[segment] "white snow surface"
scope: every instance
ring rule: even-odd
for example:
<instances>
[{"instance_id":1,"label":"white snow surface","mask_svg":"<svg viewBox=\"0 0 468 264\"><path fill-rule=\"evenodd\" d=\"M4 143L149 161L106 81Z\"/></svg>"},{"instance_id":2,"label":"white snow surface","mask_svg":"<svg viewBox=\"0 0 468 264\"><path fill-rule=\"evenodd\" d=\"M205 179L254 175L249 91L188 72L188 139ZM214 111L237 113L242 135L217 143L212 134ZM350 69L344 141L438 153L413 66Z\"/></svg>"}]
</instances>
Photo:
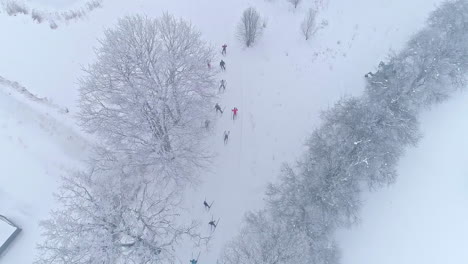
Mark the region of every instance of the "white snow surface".
<instances>
[{"instance_id":1,"label":"white snow surface","mask_svg":"<svg viewBox=\"0 0 468 264\"><path fill-rule=\"evenodd\" d=\"M201 252L200 263L215 263L223 245L237 234L245 211L262 208L266 183L275 180L282 162L294 162L303 152L303 141L318 124L319 112L330 106L343 95L360 95L364 87L363 74L375 69L391 50L398 51L413 33L422 28L427 15L443 0L330 0L328 7L320 11L320 19L326 19L329 24L307 43L300 34L299 25L310 4L305 0L296 11L285 1L245 0L108 0L86 18L52 30L46 25L33 24L29 17L0 15L0 31L5 33L0 45L0 76L20 83L32 93L48 99L46 104L33 100L7 84L0 84L0 213L9 217L24 229L22 234L6 255L0 259L0 263L30 264L36 256L35 244L40 241L39 221L46 218L55 204L52 194L56 189L61 176L78 167L86 157L88 142L75 124L74 117L77 110L78 80L84 73L80 70L95 59L93 52L104 29L113 26L119 17L130 14L142 13L155 18L165 11L191 21L202 33L207 42L220 50L222 44L227 43L226 70L218 78L227 80L227 91L219 95L219 102L226 112L218 121L212 135L212 145L217 154L211 169L200 176L203 184L187 192L188 210L204 224L212 218L221 218L209 250ZM417 148L409 149L401 163L397 184L385 190L366 195L361 226L339 233L338 237L343 249L343 263L427 263L461 263L467 261L468 230L464 220L468 214L466 149L468 95L462 95L424 114L422 122L425 138ZM235 36L235 28L243 10L253 5L267 21L265 32L253 49L244 49ZM31 4L59 10L74 7L85 1L71 0L30 0ZM197 255L199 250L188 247L181 250L178 262L187 264L192 254ZM230 108L239 107L239 118L234 123L230 118ZM205 198L215 203L208 214L201 204ZM225 147L221 136L226 129L230 131L230 141ZM67 114L57 110L65 107L71 111ZM209 232L207 224L202 229Z\"/></svg>"}]
</instances>

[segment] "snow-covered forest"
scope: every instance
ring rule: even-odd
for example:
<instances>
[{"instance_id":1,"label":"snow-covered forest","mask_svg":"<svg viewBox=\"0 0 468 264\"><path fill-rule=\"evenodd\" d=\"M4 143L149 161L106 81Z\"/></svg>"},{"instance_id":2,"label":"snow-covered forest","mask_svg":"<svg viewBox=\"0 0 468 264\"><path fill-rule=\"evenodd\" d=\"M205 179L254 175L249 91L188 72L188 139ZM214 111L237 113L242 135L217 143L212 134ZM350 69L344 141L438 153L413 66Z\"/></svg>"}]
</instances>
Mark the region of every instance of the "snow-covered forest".
<instances>
[{"instance_id":1,"label":"snow-covered forest","mask_svg":"<svg viewBox=\"0 0 468 264\"><path fill-rule=\"evenodd\" d=\"M2 156L0 187L0 263L60 264L65 263L191 263L246 264L431 263L467 261L468 227L463 220L468 214L468 169L465 159L468 105L465 90L468 67L468 0L371 1L315 0L205 0L117 1L97 0L0 0L0 28L8 34L0 50L0 117Z\"/></svg>"}]
</instances>

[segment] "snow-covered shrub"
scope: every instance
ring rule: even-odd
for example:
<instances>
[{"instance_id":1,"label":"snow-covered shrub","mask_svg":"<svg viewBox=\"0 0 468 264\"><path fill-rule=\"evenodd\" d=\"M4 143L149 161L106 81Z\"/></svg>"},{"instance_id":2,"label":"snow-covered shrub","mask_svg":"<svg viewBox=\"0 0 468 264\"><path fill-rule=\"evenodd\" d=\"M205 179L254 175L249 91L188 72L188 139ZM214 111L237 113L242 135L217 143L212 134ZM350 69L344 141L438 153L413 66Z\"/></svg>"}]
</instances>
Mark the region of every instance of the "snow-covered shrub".
<instances>
[{"instance_id":1,"label":"snow-covered shrub","mask_svg":"<svg viewBox=\"0 0 468 264\"><path fill-rule=\"evenodd\" d=\"M49 27L52 29L57 29L58 28L58 24L53 20L50 20L49 23Z\"/></svg>"},{"instance_id":2,"label":"snow-covered shrub","mask_svg":"<svg viewBox=\"0 0 468 264\"><path fill-rule=\"evenodd\" d=\"M252 7L245 9L238 25L237 32L238 37L247 47L251 47L255 42L262 32L262 25L261 18L258 12Z\"/></svg>"},{"instance_id":3,"label":"snow-covered shrub","mask_svg":"<svg viewBox=\"0 0 468 264\"><path fill-rule=\"evenodd\" d=\"M32 19L38 23L40 24L41 23L44 21L44 13L43 15L40 11L36 10L32 10L31 15Z\"/></svg>"},{"instance_id":4,"label":"snow-covered shrub","mask_svg":"<svg viewBox=\"0 0 468 264\"><path fill-rule=\"evenodd\" d=\"M303 1L301 0L286 0L294 6L294 8L298 8L296 7Z\"/></svg>"},{"instance_id":5,"label":"snow-covered shrub","mask_svg":"<svg viewBox=\"0 0 468 264\"><path fill-rule=\"evenodd\" d=\"M3 5L4 10L6 11L8 15L12 16L16 16L17 14L21 14L25 15L29 14L29 10L28 9L24 4L24 3L19 2L10 0L10 1L5 2Z\"/></svg>"},{"instance_id":6,"label":"snow-covered shrub","mask_svg":"<svg viewBox=\"0 0 468 264\"><path fill-rule=\"evenodd\" d=\"M316 11L311 8L312 9L309 9L305 17L300 26L301 31L307 41L317 30L316 19Z\"/></svg>"}]
</instances>

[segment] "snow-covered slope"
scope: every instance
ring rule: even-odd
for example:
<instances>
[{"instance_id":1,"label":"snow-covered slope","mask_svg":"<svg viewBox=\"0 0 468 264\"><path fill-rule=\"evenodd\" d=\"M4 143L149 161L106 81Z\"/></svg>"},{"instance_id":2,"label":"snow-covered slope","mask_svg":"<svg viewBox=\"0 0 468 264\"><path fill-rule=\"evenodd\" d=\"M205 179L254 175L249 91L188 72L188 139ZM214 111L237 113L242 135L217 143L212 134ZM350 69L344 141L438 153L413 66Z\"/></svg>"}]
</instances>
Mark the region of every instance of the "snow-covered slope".
<instances>
[{"instance_id":1,"label":"snow-covered slope","mask_svg":"<svg viewBox=\"0 0 468 264\"><path fill-rule=\"evenodd\" d=\"M53 206L52 192L56 189L58 178L85 157L86 142L80 136L71 120L76 110L77 80L81 75L81 67L94 61L93 49L104 28L112 26L118 18L126 14L143 13L149 16L159 16L164 10L189 20L201 31L205 39L218 49L224 43L228 44L227 71L218 77L227 80L227 91L219 95L219 102L226 110L213 131L212 145L217 154L210 171L202 176L203 183L194 190L188 192L189 210L205 224L212 217L221 219L219 227L216 231L209 252L202 252L200 259L204 263L215 263L221 247L238 232L243 214L249 210L260 208L266 183L275 179L282 162L291 162L302 153L303 140L317 124L319 110L325 109L343 95L360 93L363 88L363 74L375 68L391 49L398 50L412 33L422 27L425 18L440 0L358 0L354 1L330 0L327 8L321 10L319 19L326 19L329 25L306 43L299 32L299 24L310 4L305 0L296 11L285 1L243 0L160 0L104 1L103 8L96 10L83 20L51 30L45 25L34 25L29 18L0 16L0 30L9 34L0 44L0 76L21 82L34 94L47 97L53 103L71 109L69 114L58 114L56 110L31 102L20 94L9 94L10 88L4 85L0 91L0 136L2 161L0 165L0 212L11 216L24 230L12 250L0 263L31 263L34 256L34 245L39 239L38 220L47 217L47 213ZM235 28L241 13L247 6L255 6L268 23L264 35L252 49L244 49L235 38ZM373 234L362 229L356 229L356 233L343 235L344 261L359 262L368 255L358 253L354 239L360 233ZM373 216L378 214L378 208L392 199L391 194L368 199L374 201L364 213L366 221L377 221ZM39 0L34 4L59 9L76 6L80 1ZM181 263L186 263L192 253L197 254L199 250L187 247L179 258ZM402 181L408 191L407 199L412 199L410 190L417 187L418 180L408 182ZM202 203L205 198L216 201L210 213L205 212ZM235 106L239 108L239 119L234 122L230 119L230 109ZM404 167L410 167L411 153L402 164L402 179L407 177ZM221 135L227 130L231 132L229 142L225 147ZM425 126L429 132L439 126ZM435 110L427 114L429 120L435 114ZM404 191L396 191L393 195L405 195ZM385 256L375 255L375 262ZM422 171L409 173L424 176ZM448 203L449 195L442 198ZM362 249L370 244L362 244Z\"/></svg>"}]
</instances>

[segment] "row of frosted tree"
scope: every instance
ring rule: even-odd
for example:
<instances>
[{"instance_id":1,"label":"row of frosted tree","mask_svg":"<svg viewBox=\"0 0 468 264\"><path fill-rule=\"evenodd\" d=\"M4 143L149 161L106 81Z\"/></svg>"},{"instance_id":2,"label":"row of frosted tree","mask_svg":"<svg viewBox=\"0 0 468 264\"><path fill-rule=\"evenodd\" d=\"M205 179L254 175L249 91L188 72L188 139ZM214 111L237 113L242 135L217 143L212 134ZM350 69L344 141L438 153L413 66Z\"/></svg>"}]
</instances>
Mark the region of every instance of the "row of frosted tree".
<instances>
[{"instance_id":1,"label":"row of frosted tree","mask_svg":"<svg viewBox=\"0 0 468 264\"><path fill-rule=\"evenodd\" d=\"M159 19L136 16L121 19L115 28L107 30L96 51L96 61L86 69L85 75L80 81L80 110L79 117L82 128L91 134L97 143L83 169L65 176L57 194L59 205L51 214L50 218L42 223L44 239L39 246L39 254L36 263L44 264L97 263L101 264L156 263L173 263L178 242L189 240L199 244L207 238L198 233L197 224L188 219L182 218L181 204L185 187L198 182L197 173L210 162L211 155L204 141L207 135L203 122L213 119L212 110L215 88L215 71L208 69L206 62L212 60L214 55L210 47L202 40L199 32L189 23L166 14Z\"/></svg>"},{"instance_id":2,"label":"row of frosted tree","mask_svg":"<svg viewBox=\"0 0 468 264\"><path fill-rule=\"evenodd\" d=\"M400 53L390 56L387 62L380 64L376 72L367 74L367 82L363 96L343 98L332 107L322 113L322 125L312 133L306 143L308 149L295 165L284 165L278 182L270 185L266 194L267 205L263 210L249 213L245 218L243 230L226 247L222 257L224 264L297 264L304 263L325 264L335 264L340 262L340 252L333 235L338 228L352 227L359 219L359 212L362 204L361 193L367 190L376 190L396 181L398 161L405 149L416 144L421 136L418 123L418 114L425 109L448 98L455 91L465 87L468 68L468 0L458 0L443 4L431 14L424 29L415 34Z\"/></svg>"}]
</instances>

